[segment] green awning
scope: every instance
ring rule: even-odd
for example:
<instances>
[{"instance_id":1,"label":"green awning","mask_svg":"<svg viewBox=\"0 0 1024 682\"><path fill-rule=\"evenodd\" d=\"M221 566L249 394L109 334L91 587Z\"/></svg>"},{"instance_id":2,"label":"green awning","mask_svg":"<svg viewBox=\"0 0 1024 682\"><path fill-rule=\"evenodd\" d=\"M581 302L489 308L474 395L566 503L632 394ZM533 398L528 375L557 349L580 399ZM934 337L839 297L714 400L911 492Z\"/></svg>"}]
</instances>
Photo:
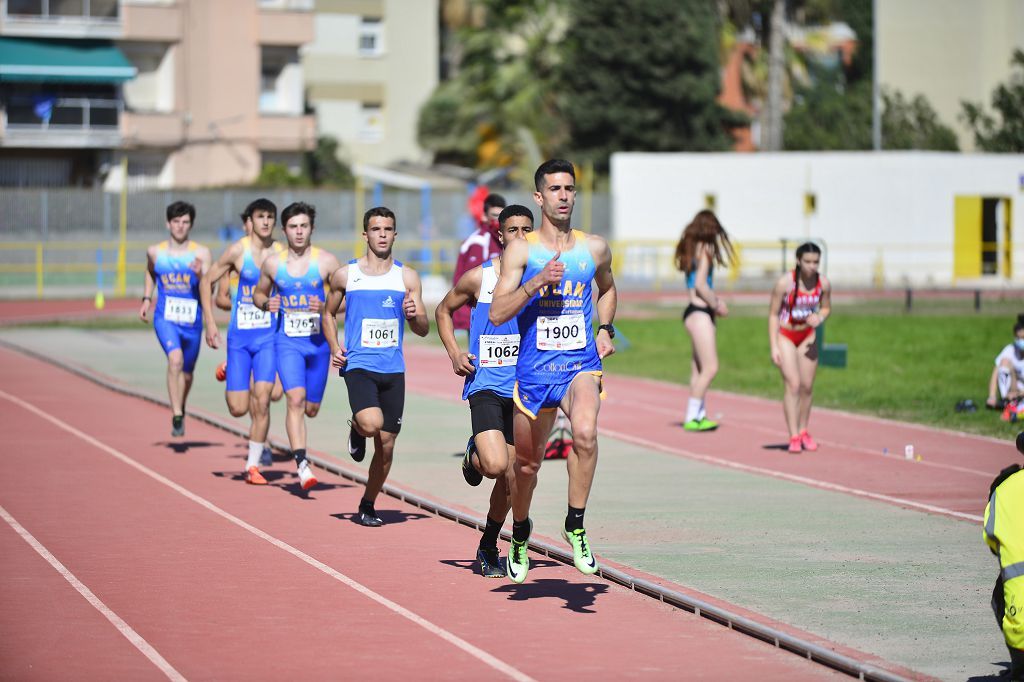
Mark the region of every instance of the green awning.
<instances>
[{"instance_id":1,"label":"green awning","mask_svg":"<svg viewBox=\"0 0 1024 682\"><path fill-rule=\"evenodd\" d=\"M138 71L112 41L97 40L59 40L0 37L0 82L65 82L88 83L118 83L133 79Z\"/></svg>"}]
</instances>

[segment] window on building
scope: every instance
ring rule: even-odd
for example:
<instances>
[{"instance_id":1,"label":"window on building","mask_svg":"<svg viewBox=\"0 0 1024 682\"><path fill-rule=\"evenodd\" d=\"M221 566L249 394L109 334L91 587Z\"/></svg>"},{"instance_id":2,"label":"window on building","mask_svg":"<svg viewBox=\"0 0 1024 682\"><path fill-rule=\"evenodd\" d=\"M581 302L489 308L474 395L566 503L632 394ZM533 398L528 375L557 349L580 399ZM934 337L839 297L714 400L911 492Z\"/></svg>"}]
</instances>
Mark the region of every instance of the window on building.
<instances>
[{"instance_id":1,"label":"window on building","mask_svg":"<svg viewBox=\"0 0 1024 682\"><path fill-rule=\"evenodd\" d=\"M384 54L384 46L383 23L380 18L362 17L360 25L358 51L361 56L378 56Z\"/></svg>"},{"instance_id":2,"label":"window on building","mask_svg":"<svg viewBox=\"0 0 1024 682\"><path fill-rule=\"evenodd\" d=\"M361 142L372 143L378 142L383 138L384 130L384 123L382 107L379 103L363 103L360 112L360 120L358 134L358 138Z\"/></svg>"},{"instance_id":3,"label":"window on building","mask_svg":"<svg viewBox=\"0 0 1024 682\"><path fill-rule=\"evenodd\" d=\"M107 19L117 19L119 15L119 0L6 0L6 15L10 17L18 17L48 19L65 19L69 18L102 20Z\"/></svg>"}]
</instances>

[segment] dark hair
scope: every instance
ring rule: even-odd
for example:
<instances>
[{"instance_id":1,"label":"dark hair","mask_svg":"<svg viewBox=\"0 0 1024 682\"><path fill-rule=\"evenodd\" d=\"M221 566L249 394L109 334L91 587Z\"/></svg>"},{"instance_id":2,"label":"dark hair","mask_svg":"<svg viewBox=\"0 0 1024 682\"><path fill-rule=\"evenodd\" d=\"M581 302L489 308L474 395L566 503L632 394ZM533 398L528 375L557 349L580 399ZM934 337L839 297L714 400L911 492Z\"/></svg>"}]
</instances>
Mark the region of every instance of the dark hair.
<instances>
[{"instance_id":1,"label":"dark hair","mask_svg":"<svg viewBox=\"0 0 1024 682\"><path fill-rule=\"evenodd\" d=\"M536 191L542 191L544 184L546 175L560 173L566 173L571 174L575 183L575 173L574 166L569 161L562 159L550 159L541 164L537 169L534 177Z\"/></svg>"},{"instance_id":2,"label":"dark hair","mask_svg":"<svg viewBox=\"0 0 1024 682\"><path fill-rule=\"evenodd\" d=\"M532 226L534 222L534 217L532 211L525 206L517 204L513 204L505 207L499 215L498 220L499 225L503 227L505 222L510 218L516 216L520 216L529 218Z\"/></svg>"},{"instance_id":3,"label":"dark hair","mask_svg":"<svg viewBox=\"0 0 1024 682\"><path fill-rule=\"evenodd\" d=\"M1018 315L1016 324L1014 326L1014 334L1018 333L1020 330L1024 329L1024 313Z\"/></svg>"},{"instance_id":4,"label":"dark hair","mask_svg":"<svg viewBox=\"0 0 1024 682\"><path fill-rule=\"evenodd\" d=\"M504 197L498 194L489 194L485 199L483 205L483 212L486 214L489 209L496 207L505 208L507 203Z\"/></svg>"},{"instance_id":5,"label":"dark hair","mask_svg":"<svg viewBox=\"0 0 1024 682\"><path fill-rule=\"evenodd\" d=\"M799 262L803 255L810 253L815 254L821 254L821 250L819 246L812 242L806 242L798 247L796 251L796 258L797 262L793 272L793 277L794 287L790 297L789 305L791 310L795 304L797 293L799 286L798 281L800 265ZM816 276L815 285L820 279L820 271Z\"/></svg>"},{"instance_id":6,"label":"dark hair","mask_svg":"<svg viewBox=\"0 0 1024 682\"><path fill-rule=\"evenodd\" d=\"M251 218L256 211L263 211L271 213L275 218L277 214L277 209L275 204L266 198L258 198L248 204L240 215L240 217L243 223L247 220Z\"/></svg>"},{"instance_id":7,"label":"dark hair","mask_svg":"<svg viewBox=\"0 0 1024 682\"><path fill-rule=\"evenodd\" d=\"M696 257L697 245L703 243L710 249L712 262L723 266L728 262L735 261L735 252L727 233L713 212L706 209L698 212L690 223L684 230L676 247L674 260L677 269L687 274L696 269Z\"/></svg>"},{"instance_id":8,"label":"dark hair","mask_svg":"<svg viewBox=\"0 0 1024 682\"><path fill-rule=\"evenodd\" d=\"M284 208L280 217L282 228L286 225L290 219L298 215L307 215L311 226L315 227L315 223L316 211L314 206L303 202L294 202Z\"/></svg>"},{"instance_id":9,"label":"dark hair","mask_svg":"<svg viewBox=\"0 0 1024 682\"><path fill-rule=\"evenodd\" d=\"M166 209L166 220L169 222L174 219L185 215L189 216L191 222L194 222L196 213L195 208L192 204L184 201L175 201L168 205Z\"/></svg>"},{"instance_id":10,"label":"dark hair","mask_svg":"<svg viewBox=\"0 0 1024 682\"><path fill-rule=\"evenodd\" d=\"M391 209L381 206L380 206L369 209L364 213L363 222L363 231L365 232L368 228L370 219L373 217L381 217L391 219L395 224L397 232L397 222L395 214Z\"/></svg>"}]
</instances>

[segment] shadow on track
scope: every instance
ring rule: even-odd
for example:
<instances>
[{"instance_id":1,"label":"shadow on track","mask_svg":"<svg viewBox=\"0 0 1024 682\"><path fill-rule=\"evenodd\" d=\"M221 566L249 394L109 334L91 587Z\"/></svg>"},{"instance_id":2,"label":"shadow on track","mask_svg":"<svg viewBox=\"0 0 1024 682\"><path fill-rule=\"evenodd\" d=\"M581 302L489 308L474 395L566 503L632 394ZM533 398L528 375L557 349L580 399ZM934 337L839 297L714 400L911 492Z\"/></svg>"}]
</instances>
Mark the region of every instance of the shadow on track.
<instances>
[{"instance_id":1,"label":"shadow on track","mask_svg":"<svg viewBox=\"0 0 1024 682\"><path fill-rule=\"evenodd\" d=\"M408 513L395 510L383 510L377 509L377 516L383 521L384 525L389 525L424 519L431 515L424 514L416 512ZM356 525L360 525L356 519L358 512L343 512L330 515L340 520L346 520Z\"/></svg>"},{"instance_id":2,"label":"shadow on track","mask_svg":"<svg viewBox=\"0 0 1024 682\"><path fill-rule=\"evenodd\" d=\"M579 613L596 613L590 607L594 605L597 596L606 593L609 585L598 583L581 583L571 582L561 579L549 579L529 580L521 585L507 584L492 590L496 593L508 593L510 601L523 601L531 599L548 598L562 599L565 603L563 608ZM531 569L533 564L531 559Z\"/></svg>"},{"instance_id":3,"label":"shadow on track","mask_svg":"<svg viewBox=\"0 0 1024 682\"><path fill-rule=\"evenodd\" d=\"M168 448L177 454L185 454L192 449L199 448L220 447L225 444L222 443L203 441L157 441L154 445Z\"/></svg>"}]
</instances>

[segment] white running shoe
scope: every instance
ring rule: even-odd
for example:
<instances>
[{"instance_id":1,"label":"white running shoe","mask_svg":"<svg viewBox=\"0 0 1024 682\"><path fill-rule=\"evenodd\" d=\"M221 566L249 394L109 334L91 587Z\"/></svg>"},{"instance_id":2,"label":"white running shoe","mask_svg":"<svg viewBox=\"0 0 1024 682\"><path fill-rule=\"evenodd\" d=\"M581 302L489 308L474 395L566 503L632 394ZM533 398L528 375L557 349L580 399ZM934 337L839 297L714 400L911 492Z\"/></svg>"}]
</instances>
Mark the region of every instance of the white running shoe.
<instances>
[{"instance_id":1,"label":"white running shoe","mask_svg":"<svg viewBox=\"0 0 1024 682\"><path fill-rule=\"evenodd\" d=\"M308 460L303 460L301 464L298 467L298 475L302 489L307 491L317 485L318 481L313 472Z\"/></svg>"}]
</instances>

